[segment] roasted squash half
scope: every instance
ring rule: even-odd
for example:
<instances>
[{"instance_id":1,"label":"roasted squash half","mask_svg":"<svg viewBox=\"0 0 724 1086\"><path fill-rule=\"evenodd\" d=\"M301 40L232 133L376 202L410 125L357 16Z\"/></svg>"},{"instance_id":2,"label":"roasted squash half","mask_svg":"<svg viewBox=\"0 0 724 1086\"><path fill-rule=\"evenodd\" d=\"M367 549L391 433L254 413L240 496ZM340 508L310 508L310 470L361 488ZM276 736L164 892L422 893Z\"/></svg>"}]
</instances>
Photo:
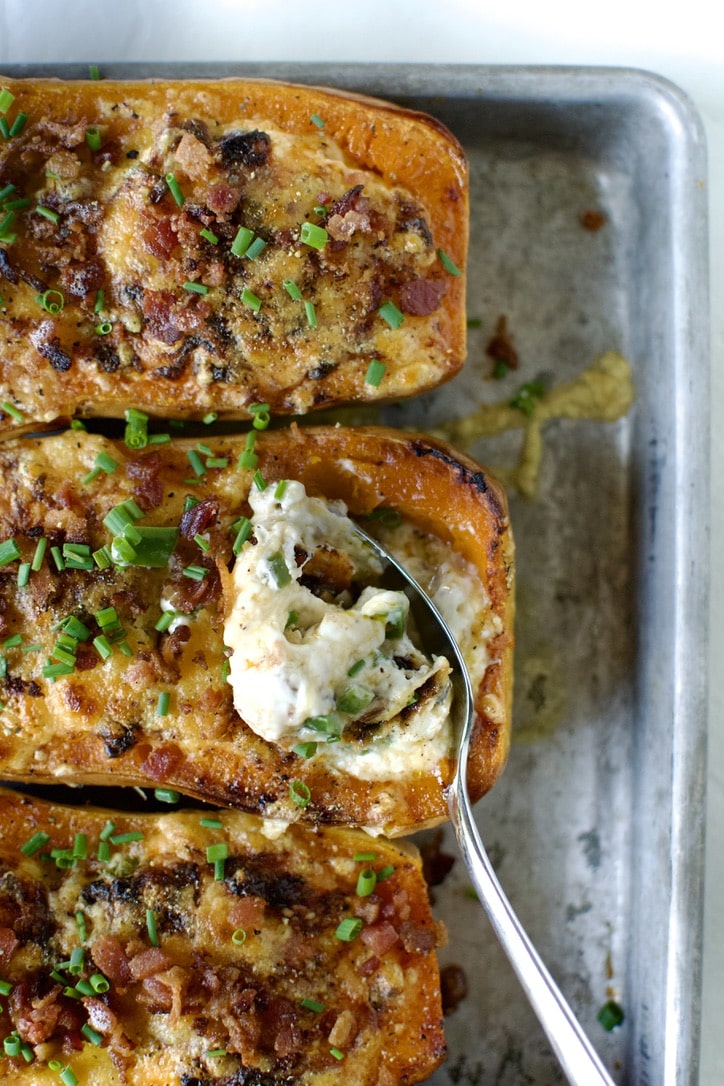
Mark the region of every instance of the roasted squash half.
<instances>
[{"instance_id":1,"label":"roasted squash half","mask_svg":"<svg viewBox=\"0 0 724 1086\"><path fill-rule=\"evenodd\" d=\"M465 355L465 274L468 232L468 176L465 155L451 132L431 117L370 98L312 87L249 80L117 81L7 80L0 76L10 136L0 142L0 433L72 415L120 417L129 406L164 417L246 417L251 404L268 401L275 413L298 414L344 402L396 400L438 385L459 370Z\"/></svg>"},{"instance_id":2,"label":"roasted squash half","mask_svg":"<svg viewBox=\"0 0 724 1086\"><path fill-rule=\"evenodd\" d=\"M284 820L360 825L395 836L446 818L444 791L451 774L450 745L425 769L403 764L388 772L372 771L364 757L377 749L363 733L342 770L326 759L321 748L313 758L259 738L237 714L226 672L225 619L232 605L229 572L254 476L271 486L284 479L301 481L309 494L340 501L395 548L404 539L402 556L429 585L442 575L444 590L456 585L462 616L459 636L475 679L477 717L469 770L469 788L475 800L492 786L504 766L509 745L513 635L513 545L504 492L484 469L436 440L381 428L293 427L258 434L253 468L238 468L248 440L240 436L177 440L136 450L119 441L75 430L48 437L12 439L0 445L0 778L21 781L167 786L206 800ZM172 549L153 567L112 564L108 559L114 517L130 500L139 514L138 525L160 533L177 530ZM410 704L405 720L413 729L422 706Z\"/></svg>"},{"instance_id":3,"label":"roasted squash half","mask_svg":"<svg viewBox=\"0 0 724 1086\"><path fill-rule=\"evenodd\" d=\"M425 1080L445 1055L436 949L444 933L432 918L418 854L410 847L371 839L357 830L292 828L270 840L260 819L239 812L181 811L158 815L138 815L86 807L62 807L0 790L0 981L2 985L0 1078L25 1086L78 1083L84 1086L229 1086L234 1083L316 1086L393 1086Z\"/></svg>"}]
</instances>

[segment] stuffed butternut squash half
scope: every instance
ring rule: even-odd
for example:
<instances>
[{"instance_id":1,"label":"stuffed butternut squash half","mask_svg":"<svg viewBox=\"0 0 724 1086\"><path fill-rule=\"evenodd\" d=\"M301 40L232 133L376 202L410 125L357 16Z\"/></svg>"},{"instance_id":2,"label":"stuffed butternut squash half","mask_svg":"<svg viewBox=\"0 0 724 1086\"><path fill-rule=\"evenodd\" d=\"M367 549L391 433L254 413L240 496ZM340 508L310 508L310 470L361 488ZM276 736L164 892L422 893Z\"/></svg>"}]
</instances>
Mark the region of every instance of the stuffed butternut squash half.
<instances>
[{"instance_id":1,"label":"stuffed butternut squash half","mask_svg":"<svg viewBox=\"0 0 724 1086\"><path fill-rule=\"evenodd\" d=\"M0 1053L0 1078L25 1086L74 1086L329 1086L346 1080L360 1086L393 1086L425 1080L445 1055L436 949L444 932L432 919L419 857L412 847L371 839L364 833L339 828L310 831L295 827L270 840L260 819L240 812L179 811L161 815L140 815L83 807L61 807L0 790L0 1020L4 1041Z\"/></svg>"},{"instance_id":2,"label":"stuffed butternut squash half","mask_svg":"<svg viewBox=\"0 0 724 1086\"><path fill-rule=\"evenodd\" d=\"M465 272L468 229L468 172L462 147L445 127L431 117L359 95L263 80L111 81L12 80L0 78L8 137L0 142L0 433L73 415L119 417L131 406L162 417L202 418L211 410L224 417L249 418L249 405L268 401L275 413L298 414L333 404L400 399L439 385L459 370L465 355Z\"/></svg>"},{"instance_id":3,"label":"stuffed butternut squash half","mask_svg":"<svg viewBox=\"0 0 724 1086\"><path fill-rule=\"evenodd\" d=\"M477 720L468 779L473 800L491 787L505 763L509 739L512 664L513 546L503 490L479 466L429 438L383 428L294 427L240 436L174 440L133 450L126 442L72 430L56 436L9 440L0 446L0 774L5 780L160 786L283 821L352 824L395 836L446 818L444 790L451 776L449 661L430 657L416 640L405 596L382 587L378 561L354 530L353 517L378 536L432 594L461 646L476 693Z\"/></svg>"}]
</instances>

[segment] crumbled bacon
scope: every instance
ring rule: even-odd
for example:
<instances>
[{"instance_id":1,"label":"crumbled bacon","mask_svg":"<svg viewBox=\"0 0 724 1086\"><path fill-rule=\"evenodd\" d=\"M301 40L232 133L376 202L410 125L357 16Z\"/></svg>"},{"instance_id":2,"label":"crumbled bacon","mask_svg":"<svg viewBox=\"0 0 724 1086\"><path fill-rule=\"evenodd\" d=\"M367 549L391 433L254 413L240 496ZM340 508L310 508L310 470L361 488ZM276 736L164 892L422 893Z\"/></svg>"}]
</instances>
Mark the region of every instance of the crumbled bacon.
<instances>
[{"instance_id":1,"label":"crumbled bacon","mask_svg":"<svg viewBox=\"0 0 724 1086\"><path fill-rule=\"evenodd\" d=\"M159 260L167 260L171 255L178 244L178 238L174 219L170 217L155 219L149 218L148 224L143 228L142 233L143 244L148 251Z\"/></svg>"},{"instance_id":2,"label":"crumbled bacon","mask_svg":"<svg viewBox=\"0 0 724 1086\"><path fill-rule=\"evenodd\" d=\"M172 962L168 955L163 949L156 947L150 947L133 956L129 962L129 970L133 980L142 980L165 971L170 968Z\"/></svg>"},{"instance_id":3,"label":"crumbled bacon","mask_svg":"<svg viewBox=\"0 0 724 1086\"><path fill-rule=\"evenodd\" d=\"M237 207L241 198L241 192L225 182L219 182L209 187L206 198L209 208L217 215L224 218L230 215Z\"/></svg>"},{"instance_id":4,"label":"crumbled bacon","mask_svg":"<svg viewBox=\"0 0 724 1086\"><path fill-rule=\"evenodd\" d=\"M174 158L189 178L196 180L200 179L207 175L213 161L212 157L204 143L188 130L182 137L174 151Z\"/></svg>"},{"instance_id":5,"label":"crumbled bacon","mask_svg":"<svg viewBox=\"0 0 724 1086\"><path fill-rule=\"evenodd\" d=\"M142 310L148 331L151 337L169 345L176 343L182 336L178 321L178 315L175 308L176 298L172 292L166 291L145 290L143 295Z\"/></svg>"},{"instance_id":6,"label":"crumbled bacon","mask_svg":"<svg viewBox=\"0 0 724 1086\"><path fill-rule=\"evenodd\" d=\"M365 943L377 958L381 957L399 941L399 934L393 925L388 921L382 921L375 924L364 927L360 935L361 940Z\"/></svg>"},{"instance_id":7,"label":"crumbled bacon","mask_svg":"<svg viewBox=\"0 0 724 1086\"><path fill-rule=\"evenodd\" d=\"M11 957L18 945L18 941L14 932L10 927L4 927L0 929L0 964L5 964Z\"/></svg>"},{"instance_id":8,"label":"crumbled bacon","mask_svg":"<svg viewBox=\"0 0 724 1086\"><path fill-rule=\"evenodd\" d=\"M132 980L128 957L124 948L119 939L111 935L103 935L94 941L90 948L91 957L100 970L112 984L119 988L127 988Z\"/></svg>"},{"instance_id":9,"label":"crumbled bacon","mask_svg":"<svg viewBox=\"0 0 724 1086\"><path fill-rule=\"evenodd\" d=\"M191 508L183 512L180 521L180 533L187 539L191 540L208 529L216 520L219 513L220 504L218 498L210 496L203 499Z\"/></svg>"},{"instance_id":10,"label":"crumbled bacon","mask_svg":"<svg viewBox=\"0 0 724 1086\"><path fill-rule=\"evenodd\" d=\"M126 466L127 475L136 482L133 493L144 512L157 508L163 503L164 491L162 480L158 477L163 465L163 461L157 450L141 454L134 460L128 462Z\"/></svg>"},{"instance_id":11,"label":"crumbled bacon","mask_svg":"<svg viewBox=\"0 0 724 1086\"><path fill-rule=\"evenodd\" d=\"M99 289L104 282L105 274L103 263L98 257L88 259L83 262L77 261L72 261L60 272L60 287L66 292L76 297L84 297L90 293Z\"/></svg>"},{"instance_id":12,"label":"crumbled bacon","mask_svg":"<svg viewBox=\"0 0 724 1086\"><path fill-rule=\"evenodd\" d=\"M441 280L435 279L430 280L420 279L414 279L403 284L400 290L400 307L403 312L413 316L428 316L439 307L446 291L445 283Z\"/></svg>"},{"instance_id":13,"label":"crumbled bacon","mask_svg":"<svg viewBox=\"0 0 724 1086\"><path fill-rule=\"evenodd\" d=\"M54 985L43 995L38 994L37 983L22 981L13 986L9 999L9 1008L15 1027L24 1040L33 1045L41 1044L54 1034L61 1012L61 1007L57 1001L63 989L58 985Z\"/></svg>"}]
</instances>

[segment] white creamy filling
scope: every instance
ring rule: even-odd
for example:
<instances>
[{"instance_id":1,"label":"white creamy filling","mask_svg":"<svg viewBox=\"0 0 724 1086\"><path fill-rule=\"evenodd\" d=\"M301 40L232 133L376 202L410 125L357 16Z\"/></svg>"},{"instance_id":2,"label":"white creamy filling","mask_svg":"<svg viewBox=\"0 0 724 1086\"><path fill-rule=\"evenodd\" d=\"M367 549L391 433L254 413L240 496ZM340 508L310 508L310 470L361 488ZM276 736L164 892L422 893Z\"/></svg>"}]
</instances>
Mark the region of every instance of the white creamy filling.
<instances>
[{"instance_id":1,"label":"white creamy filling","mask_svg":"<svg viewBox=\"0 0 724 1086\"><path fill-rule=\"evenodd\" d=\"M225 624L225 643L231 648L230 675L236 709L247 724L264 739L288 750L302 743L316 743L315 756L364 779L378 779L432 769L447 752L449 741L449 665L443 657L429 661L414 645L407 631L408 602L405 594L371 586L380 572L378 560L354 531L343 505L308 497L301 483L289 481L281 494L277 486L251 490L254 534L237 559L232 575L232 601ZM341 585L338 591L326 591L321 599L302 579L307 571L312 577L321 570L321 582ZM440 687L435 697L422 697L419 711L403 713L428 681ZM355 600L348 590L349 582L366 585Z\"/></svg>"}]
</instances>

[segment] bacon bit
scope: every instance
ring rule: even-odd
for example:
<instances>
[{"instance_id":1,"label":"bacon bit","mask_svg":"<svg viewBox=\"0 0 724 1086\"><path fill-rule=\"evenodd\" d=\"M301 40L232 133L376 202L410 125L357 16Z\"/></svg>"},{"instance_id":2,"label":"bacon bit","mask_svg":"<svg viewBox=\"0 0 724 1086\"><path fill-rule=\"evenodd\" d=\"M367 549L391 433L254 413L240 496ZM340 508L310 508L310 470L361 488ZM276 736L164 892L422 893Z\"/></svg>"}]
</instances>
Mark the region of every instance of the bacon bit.
<instances>
[{"instance_id":1,"label":"bacon bit","mask_svg":"<svg viewBox=\"0 0 724 1086\"><path fill-rule=\"evenodd\" d=\"M126 466L126 470L128 477L137 481L133 494L144 512L157 508L163 503L164 495L163 483L159 477L163 464L162 457L154 450L138 456L135 460L129 461Z\"/></svg>"},{"instance_id":2,"label":"bacon bit","mask_svg":"<svg viewBox=\"0 0 724 1086\"><path fill-rule=\"evenodd\" d=\"M592 232L596 232L602 228L607 222L607 216L599 210L591 210L582 211L579 217L580 224L587 230Z\"/></svg>"},{"instance_id":3,"label":"bacon bit","mask_svg":"<svg viewBox=\"0 0 724 1086\"><path fill-rule=\"evenodd\" d=\"M111 1034L116 1028L118 1024L118 1020L115 1014L107 1004L101 1000L93 997L87 997L82 1000L88 1015L89 1024L96 1030L103 1034Z\"/></svg>"},{"instance_id":4,"label":"bacon bit","mask_svg":"<svg viewBox=\"0 0 724 1086\"><path fill-rule=\"evenodd\" d=\"M400 308L404 313L414 316L429 316L439 307L447 289L447 285L444 281L436 279L430 280L416 279L403 284L400 291Z\"/></svg>"},{"instance_id":5,"label":"bacon bit","mask_svg":"<svg viewBox=\"0 0 724 1086\"><path fill-rule=\"evenodd\" d=\"M190 640L191 632L188 626L182 625L176 629L173 633L161 633L158 645L160 654L166 663L170 665L173 664L183 651L184 645Z\"/></svg>"},{"instance_id":6,"label":"bacon bit","mask_svg":"<svg viewBox=\"0 0 724 1086\"><path fill-rule=\"evenodd\" d=\"M217 215L223 218L228 216L235 210L239 203L242 193L225 182L221 182L209 187L206 198L209 208Z\"/></svg>"},{"instance_id":7,"label":"bacon bit","mask_svg":"<svg viewBox=\"0 0 724 1086\"><path fill-rule=\"evenodd\" d=\"M382 921L376 924L365 926L360 934L360 938L377 958L381 957L399 941L399 934L390 922Z\"/></svg>"},{"instance_id":8,"label":"bacon bit","mask_svg":"<svg viewBox=\"0 0 724 1086\"><path fill-rule=\"evenodd\" d=\"M140 769L143 774L148 776L155 783L160 783L168 779L183 761L184 757L178 746L171 743L162 746L151 752L141 765Z\"/></svg>"},{"instance_id":9,"label":"bacon bit","mask_svg":"<svg viewBox=\"0 0 724 1086\"><path fill-rule=\"evenodd\" d=\"M102 261L98 258L91 258L82 262L72 261L61 271L60 278L61 289L74 297L86 297L89 293L97 291L103 284L105 277L105 270Z\"/></svg>"},{"instance_id":10,"label":"bacon bit","mask_svg":"<svg viewBox=\"0 0 724 1086\"><path fill-rule=\"evenodd\" d=\"M203 275L204 282L207 286L212 287L222 286L225 281L226 275L226 268L222 262L217 261L207 265Z\"/></svg>"},{"instance_id":11,"label":"bacon bit","mask_svg":"<svg viewBox=\"0 0 724 1086\"><path fill-rule=\"evenodd\" d=\"M0 929L0 962L4 963L8 961L19 944L15 934L11 928L4 927Z\"/></svg>"},{"instance_id":12,"label":"bacon bit","mask_svg":"<svg viewBox=\"0 0 724 1086\"><path fill-rule=\"evenodd\" d=\"M437 946L437 939L435 931L406 920L400 926L400 937L406 950L411 953L426 953L432 951Z\"/></svg>"},{"instance_id":13,"label":"bacon bit","mask_svg":"<svg viewBox=\"0 0 724 1086\"><path fill-rule=\"evenodd\" d=\"M377 971L381 963L379 958L375 955L371 955L371 956L359 964L357 968L359 972L362 976L369 976Z\"/></svg>"},{"instance_id":14,"label":"bacon bit","mask_svg":"<svg viewBox=\"0 0 724 1086\"><path fill-rule=\"evenodd\" d=\"M349 1009L344 1009L337 1017L328 1037L330 1045L341 1048L346 1048L356 1037L358 1030L357 1024L354 1013Z\"/></svg>"},{"instance_id":15,"label":"bacon bit","mask_svg":"<svg viewBox=\"0 0 724 1086\"><path fill-rule=\"evenodd\" d=\"M274 998L266 1016L265 1027L275 1034L274 1045L274 1050L277 1056L283 1058L299 1051L302 1038L301 1031L297 1023L299 1013L297 1007L290 1001L282 997Z\"/></svg>"},{"instance_id":16,"label":"bacon bit","mask_svg":"<svg viewBox=\"0 0 724 1086\"><path fill-rule=\"evenodd\" d=\"M9 1009L16 1028L25 1041L32 1045L41 1044L51 1037L56 1028L62 1007L56 1002L62 991L60 985L54 985L44 996L34 995L35 985L25 981L13 985L9 998Z\"/></svg>"},{"instance_id":17,"label":"bacon bit","mask_svg":"<svg viewBox=\"0 0 724 1086\"><path fill-rule=\"evenodd\" d=\"M153 338L169 345L176 343L182 336L178 322L178 315L174 309L176 299L174 294L168 291L145 290L142 303L142 310L149 334Z\"/></svg>"},{"instance_id":18,"label":"bacon bit","mask_svg":"<svg viewBox=\"0 0 724 1086\"><path fill-rule=\"evenodd\" d=\"M443 1013L447 1015L453 1013L468 994L468 983L466 975L462 967L456 964L449 964L442 968L440 974L441 993Z\"/></svg>"},{"instance_id":19,"label":"bacon bit","mask_svg":"<svg viewBox=\"0 0 724 1086\"><path fill-rule=\"evenodd\" d=\"M128 963L131 976L134 980L142 980L168 970L172 963L168 955L162 948L150 947L133 956Z\"/></svg>"},{"instance_id":20,"label":"bacon bit","mask_svg":"<svg viewBox=\"0 0 724 1086\"><path fill-rule=\"evenodd\" d=\"M190 509L182 513L179 526L180 534L191 541L199 534L203 533L217 520L220 506L219 500L213 496L209 496L200 501Z\"/></svg>"},{"instance_id":21,"label":"bacon bit","mask_svg":"<svg viewBox=\"0 0 724 1086\"><path fill-rule=\"evenodd\" d=\"M143 242L146 249L159 260L167 260L171 255L178 244L178 238L173 218L167 217L160 219L154 219L145 228L142 233Z\"/></svg>"},{"instance_id":22,"label":"bacon bit","mask_svg":"<svg viewBox=\"0 0 724 1086\"><path fill-rule=\"evenodd\" d=\"M498 319L494 336L488 342L485 353L495 362L503 362L512 369L517 369L519 365L519 358L507 328L507 318L502 314Z\"/></svg>"},{"instance_id":23,"label":"bacon bit","mask_svg":"<svg viewBox=\"0 0 724 1086\"><path fill-rule=\"evenodd\" d=\"M85 144L86 133L88 121L82 118L74 124L41 119L34 125L34 133L53 141L66 148L72 149Z\"/></svg>"},{"instance_id":24,"label":"bacon bit","mask_svg":"<svg viewBox=\"0 0 724 1086\"><path fill-rule=\"evenodd\" d=\"M249 895L238 899L234 902L229 910L229 922L234 929L240 927L246 929L253 929L260 926L263 919L266 906L265 900L261 897Z\"/></svg>"},{"instance_id":25,"label":"bacon bit","mask_svg":"<svg viewBox=\"0 0 724 1086\"><path fill-rule=\"evenodd\" d=\"M174 151L174 157L176 161L190 179L198 180L208 175L209 170L213 163L212 157L204 143L190 132L185 132Z\"/></svg>"},{"instance_id":26,"label":"bacon bit","mask_svg":"<svg viewBox=\"0 0 724 1086\"><path fill-rule=\"evenodd\" d=\"M91 957L100 970L109 980L112 984L120 989L127 988L132 980L128 957L122 944L115 936L103 935L96 940L90 948Z\"/></svg>"}]
</instances>

